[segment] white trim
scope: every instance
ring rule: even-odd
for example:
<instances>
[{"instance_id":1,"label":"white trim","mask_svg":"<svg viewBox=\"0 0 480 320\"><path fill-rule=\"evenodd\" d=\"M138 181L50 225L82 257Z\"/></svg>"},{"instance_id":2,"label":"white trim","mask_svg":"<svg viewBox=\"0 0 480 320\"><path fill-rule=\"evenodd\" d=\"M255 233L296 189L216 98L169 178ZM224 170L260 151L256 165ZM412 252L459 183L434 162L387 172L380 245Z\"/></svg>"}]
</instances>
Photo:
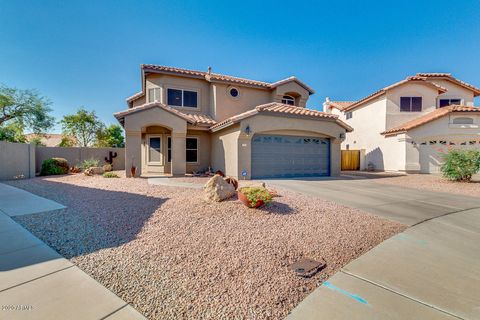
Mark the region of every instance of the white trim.
<instances>
[{"instance_id":1,"label":"white trim","mask_svg":"<svg viewBox=\"0 0 480 320\"><path fill-rule=\"evenodd\" d=\"M163 135L161 134L149 134L146 136L147 140L146 146L147 144L146 154L146 160L147 165L163 165L163 154L162 149L163 151L162 145L162 141ZM159 138L160 140L160 151L159 149L160 155L160 161L156 162L154 162L150 161L150 139L153 138Z\"/></svg>"},{"instance_id":2,"label":"white trim","mask_svg":"<svg viewBox=\"0 0 480 320\"><path fill-rule=\"evenodd\" d=\"M289 103L283 102L284 100L287 101L291 101L289 100L293 101L293 104L291 105L295 105L296 101L295 97L292 96L287 94L283 94L285 95L282 95L281 103L282 102L282 103L290 105Z\"/></svg>"},{"instance_id":3,"label":"white trim","mask_svg":"<svg viewBox=\"0 0 480 320\"><path fill-rule=\"evenodd\" d=\"M161 102L161 88L159 87L151 87L147 89L147 102L150 103L157 102ZM153 90L154 95L153 100L150 100L151 95L150 94L150 90ZM155 92L157 91L158 93L158 97L155 97Z\"/></svg>"},{"instance_id":4,"label":"white trim","mask_svg":"<svg viewBox=\"0 0 480 320\"><path fill-rule=\"evenodd\" d=\"M190 88L186 88L170 86L166 86L165 104L173 108L181 108L189 110L201 110L200 105L200 92L198 89ZM182 92L181 97L182 101L182 105L181 106L175 105L169 105L168 102L168 90L171 90L169 89L175 90L179 90ZM197 96L197 103L196 107L184 106L184 91L196 92Z\"/></svg>"},{"instance_id":5,"label":"white trim","mask_svg":"<svg viewBox=\"0 0 480 320\"><path fill-rule=\"evenodd\" d=\"M187 164L198 164L199 162L199 157L200 141L199 136L186 136L186 140L189 139L196 139L197 141L197 148L195 149L187 149L187 147L186 146L185 153L185 160ZM197 161L193 162L187 161L186 156L186 151L188 150L196 150L197 152Z\"/></svg>"},{"instance_id":6,"label":"white trim","mask_svg":"<svg viewBox=\"0 0 480 320\"><path fill-rule=\"evenodd\" d=\"M460 100L460 103L458 104L463 105L464 103L464 99L460 97L455 97L443 96L439 96L438 98L437 96L436 106L437 108L441 108L440 105L440 100ZM443 106L442 108L444 108Z\"/></svg>"}]
</instances>

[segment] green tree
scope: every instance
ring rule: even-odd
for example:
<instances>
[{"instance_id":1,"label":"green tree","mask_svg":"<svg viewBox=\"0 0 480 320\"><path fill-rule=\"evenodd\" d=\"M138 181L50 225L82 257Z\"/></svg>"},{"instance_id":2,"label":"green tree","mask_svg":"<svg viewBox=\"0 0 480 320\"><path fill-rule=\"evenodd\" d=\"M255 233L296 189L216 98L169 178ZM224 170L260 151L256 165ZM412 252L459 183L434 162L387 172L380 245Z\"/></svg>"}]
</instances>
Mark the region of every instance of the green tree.
<instances>
[{"instance_id":1,"label":"green tree","mask_svg":"<svg viewBox=\"0 0 480 320\"><path fill-rule=\"evenodd\" d=\"M74 147L75 145L75 143L72 138L64 135L64 137L63 135L60 144L59 142L59 147Z\"/></svg>"},{"instance_id":2,"label":"green tree","mask_svg":"<svg viewBox=\"0 0 480 320\"><path fill-rule=\"evenodd\" d=\"M37 146L47 146L42 142L42 138L39 136L37 136L33 138L28 142L31 144L35 144Z\"/></svg>"},{"instance_id":3,"label":"green tree","mask_svg":"<svg viewBox=\"0 0 480 320\"><path fill-rule=\"evenodd\" d=\"M6 140L14 142L25 142L24 130L28 129L35 133L40 133L44 132L53 126L54 122L54 118L49 115L51 111L50 102L34 90L21 90L4 86L0 86L0 140Z\"/></svg>"},{"instance_id":4,"label":"green tree","mask_svg":"<svg viewBox=\"0 0 480 320\"><path fill-rule=\"evenodd\" d=\"M87 147L91 146L95 144L97 139L97 135L103 130L105 130L105 125L99 120L94 111L90 112L81 107L75 114L69 115L64 116L60 123L61 123L64 135L74 137L80 147Z\"/></svg>"},{"instance_id":5,"label":"green tree","mask_svg":"<svg viewBox=\"0 0 480 320\"><path fill-rule=\"evenodd\" d=\"M99 147L124 147L124 142L123 129L118 125L114 124L102 130L97 133L97 141L96 145Z\"/></svg>"}]
</instances>

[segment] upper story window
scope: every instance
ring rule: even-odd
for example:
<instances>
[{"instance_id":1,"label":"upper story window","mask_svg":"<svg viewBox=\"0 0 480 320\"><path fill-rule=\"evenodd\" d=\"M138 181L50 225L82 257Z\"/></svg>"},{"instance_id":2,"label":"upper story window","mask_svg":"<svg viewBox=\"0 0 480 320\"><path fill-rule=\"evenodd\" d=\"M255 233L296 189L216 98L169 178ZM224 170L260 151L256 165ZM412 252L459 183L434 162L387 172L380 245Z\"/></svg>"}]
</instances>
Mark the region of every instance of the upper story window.
<instances>
[{"instance_id":1,"label":"upper story window","mask_svg":"<svg viewBox=\"0 0 480 320\"><path fill-rule=\"evenodd\" d=\"M160 88L150 88L148 91L148 102L156 102L160 101Z\"/></svg>"},{"instance_id":2,"label":"upper story window","mask_svg":"<svg viewBox=\"0 0 480 320\"><path fill-rule=\"evenodd\" d=\"M347 120L352 118L353 117L353 113L350 111L351 112L346 112L346 118Z\"/></svg>"},{"instance_id":3,"label":"upper story window","mask_svg":"<svg viewBox=\"0 0 480 320\"><path fill-rule=\"evenodd\" d=\"M400 111L403 112L421 112L422 110L422 97L401 97L400 100Z\"/></svg>"},{"instance_id":4,"label":"upper story window","mask_svg":"<svg viewBox=\"0 0 480 320\"><path fill-rule=\"evenodd\" d=\"M288 95L284 95L282 98L282 103L284 104L291 105L295 105L295 98L293 97Z\"/></svg>"},{"instance_id":5,"label":"upper story window","mask_svg":"<svg viewBox=\"0 0 480 320\"><path fill-rule=\"evenodd\" d=\"M445 107L451 105L460 105L461 103L461 99L440 99L439 102L439 106L440 108Z\"/></svg>"},{"instance_id":6,"label":"upper story window","mask_svg":"<svg viewBox=\"0 0 480 320\"><path fill-rule=\"evenodd\" d=\"M171 88L167 89L167 104L171 106L189 107L193 108L197 108L197 103L198 93L194 91L190 91L181 89L169 89Z\"/></svg>"},{"instance_id":7,"label":"upper story window","mask_svg":"<svg viewBox=\"0 0 480 320\"><path fill-rule=\"evenodd\" d=\"M238 98L240 93L238 89L234 87L233 87L229 89L229 93L232 98Z\"/></svg>"},{"instance_id":8,"label":"upper story window","mask_svg":"<svg viewBox=\"0 0 480 320\"><path fill-rule=\"evenodd\" d=\"M459 118L454 118L452 122L454 124L473 124L474 122L473 118L467 117L457 117Z\"/></svg>"}]
</instances>

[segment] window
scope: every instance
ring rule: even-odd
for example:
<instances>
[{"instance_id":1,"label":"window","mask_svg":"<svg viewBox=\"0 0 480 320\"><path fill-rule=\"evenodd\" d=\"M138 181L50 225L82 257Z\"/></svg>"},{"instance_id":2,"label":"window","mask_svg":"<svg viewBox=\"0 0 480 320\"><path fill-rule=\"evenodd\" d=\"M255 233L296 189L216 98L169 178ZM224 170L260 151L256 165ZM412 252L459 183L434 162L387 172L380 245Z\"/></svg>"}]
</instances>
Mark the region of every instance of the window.
<instances>
[{"instance_id":1,"label":"window","mask_svg":"<svg viewBox=\"0 0 480 320\"><path fill-rule=\"evenodd\" d=\"M236 88L231 88L229 91L229 95L230 93L231 97L236 98L239 96L239 90Z\"/></svg>"},{"instance_id":2,"label":"window","mask_svg":"<svg viewBox=\"0 0 480 320\"><path fill-rule=\"evenodd\" d=\"M422 97L401 97L400 100L400 111L403 112L421 112L422 110Z\"/></svg>"},{"instance_id":3,"label":"window","mask_svg":"<svg viewBox=\"0 0 480 320\"><path fill-rule=\"evenodd\" d=\"M461 103L461 99L440 99L439 102L439 106L440 108L445 107L451 105L460 105Z\"/></svg>"},{"instance_id":4,"label":"window","mask_svg":"<svg viewBox=\"0 0 480 320\"><path fill-rule=\"evenodd\" d=\"M148 90L148 102L155 102L160 101L160 88L152 88Z\"/></svg>"},{"instance_id":5,"label":"window","mask_svg":"<svg viewBox=\"0 0 480 320\"><path fill-rule=\"evenodd\" d=\"M282 99L282 103L284 104L291 105L295 105L295 98L292 98L294 97L288 95L284 95Z\"/></svg>"},{"instance_id":6,"label":"window","mask_svg":"<svg viewBox=\"0 0 480 320\"><path fill-rule=\"evenodd\" d=\"M457 117L459 118L454 118L452 122L454 124L473 124L473 118L465 117Z\"/></svg>"},{"instance_id":7,"label":"window","mask_svg":"<svg viewBox=\"0 0 480 320\"><path fill-rule=\"evenodd\" d=\"M188 138L187 136L186 141L186 162L190 163L194 163L198 162L198 138Z\"/></svg>"},{"instance_id":8,"label":"window","mask_svg":"<svg viewBox=\"0 0 480 320\"><path fill-rule=\"evenodd\" d=\"M167 137L167 162L171 162L172 157L171 148L171 137Z\"/></svg>"},{"instance_id":9,"label":"window","mask_svg":"<svg viewBox=\"0 0 480 320\"><path fill-rule=\"evenodd\" d=\"M347 120L352 118L353 115L352 112L346 112L346 118Z\"/></svg>"},{"instance_id":10,"label":"window","mask_svg":"<svg viewBox=\"0 0 480 320\"><path fill-rule=\"evenodd\" d=\"M198 96L197 92L179 89L168 89L167 92L167 104L171 106L175 106L186 107L196 108L197 106L197 96Z\"/></svg>"},{"instance_id":11,"label":"window","mask_svg":"<svg viewBox=\"0 0 480 320\"><path fill-rule=\"evenodd\" d=\"M159 137L150 137L149 140L149 149L148 156L149 162L160 163L161 161L161 138Z\"/></svg>"}]
</instances>

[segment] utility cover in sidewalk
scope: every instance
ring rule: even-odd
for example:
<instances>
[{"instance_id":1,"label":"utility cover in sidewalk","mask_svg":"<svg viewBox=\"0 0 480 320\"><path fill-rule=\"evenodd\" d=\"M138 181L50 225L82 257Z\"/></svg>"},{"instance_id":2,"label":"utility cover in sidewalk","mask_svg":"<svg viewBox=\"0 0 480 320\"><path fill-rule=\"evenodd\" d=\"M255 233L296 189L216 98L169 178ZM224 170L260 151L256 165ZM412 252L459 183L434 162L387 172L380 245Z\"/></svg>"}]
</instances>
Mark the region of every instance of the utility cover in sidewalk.
<instances>
[{"instance_id":1,"label":"utility cover in sidewalk","mask_svg":"<svg viewBox=\"0 0 480 320\"><path fill-rule=\"evenodd\" d=\"M323 269L326 265L325 263L313 260L313 259L304 258L292 264L289 268L289 269L293 271L298 275L304 277L310 277L317 273L319 271Z\"/></svg>"}]
</instances>

